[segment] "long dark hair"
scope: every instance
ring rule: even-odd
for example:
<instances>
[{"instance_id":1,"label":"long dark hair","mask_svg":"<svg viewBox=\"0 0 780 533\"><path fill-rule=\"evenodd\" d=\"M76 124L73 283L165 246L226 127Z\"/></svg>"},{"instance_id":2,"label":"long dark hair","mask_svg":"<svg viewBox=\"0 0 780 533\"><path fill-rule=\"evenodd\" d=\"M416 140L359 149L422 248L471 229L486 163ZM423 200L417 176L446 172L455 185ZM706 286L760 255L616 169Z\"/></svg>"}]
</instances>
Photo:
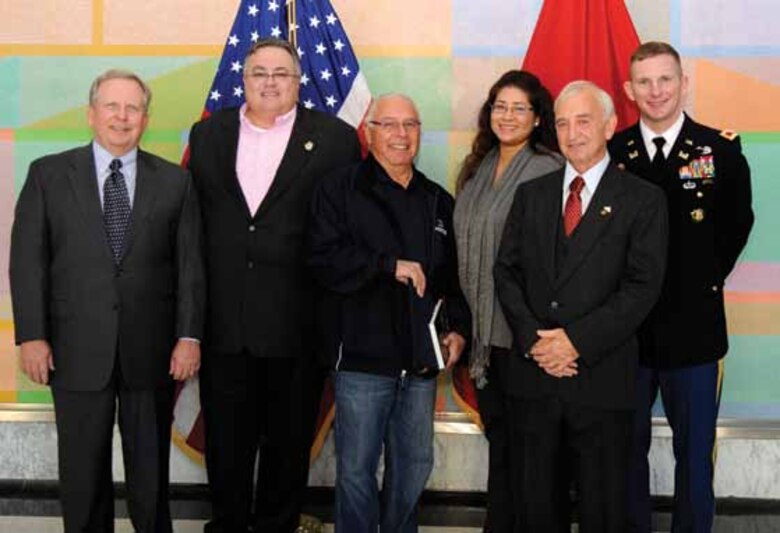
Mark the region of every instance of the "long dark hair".
<instances>
[{"instance_id":1,"label":"long dark hair","mask_svg":"<svg viewBox=\"0 0 780 533\"><path fill-rule=\"evenodd\" d=\"M492 148L499 144L499 140L492 130L490 125L491 113L491 108L500 90L506 87L514 87L519 89L527 95L530 104L539 120L539 125L533 129L529 141L529 146L537 152L541 146L555 152L559 151L554 125L554 115L552 98L548 90L543 86L538 78L529 72L520 70L510 70L503 74L490 89L487 98L481 107L478 117L478 131L472 144L471 153L465 158L456 181L456 193L460 192L468 181L472 178L483 159Z\"/></svg>"}]
</instances>

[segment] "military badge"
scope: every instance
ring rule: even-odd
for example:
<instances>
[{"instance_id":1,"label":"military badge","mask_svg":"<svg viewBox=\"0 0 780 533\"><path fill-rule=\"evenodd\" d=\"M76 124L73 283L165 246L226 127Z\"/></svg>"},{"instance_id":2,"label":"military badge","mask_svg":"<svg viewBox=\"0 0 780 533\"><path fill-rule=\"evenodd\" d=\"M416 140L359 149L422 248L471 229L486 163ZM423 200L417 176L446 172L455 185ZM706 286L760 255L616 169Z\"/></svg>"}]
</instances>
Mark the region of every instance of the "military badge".
<instances>
[{"instance_id":1,"label":"military badge","mask_svg":"<svg viewBox=\"0 0 780 533\"><path fill-rule=\"evenodd\" d=\"M704 209L698 208L693 210L690 213L691 218L695 223L699 223L703 221L705 217L705 213Z\"/></svg>"},{"instance_id":2,"label":"military badge","mask_svg":"<svg viewBox=\"0 0 780 533\"><path fill-rule=\"evenodd\" d=\"M628 154L628 157L633 160L633 159L637 158L639 154L637 150L634 150Z\"/></svg>"},{"instance_id":3,"label":"military badge","mask_svg":"<svg viewBox=\"0 0 780 533\"><path fill-rule=\"evenodd\" d=\"M612 210L611 206L607 205L608 206L603 206L600 211L600 216L605 217L609 216L611 214Z\"/></svg>"},{"instance_id":4,"label":"military badge","mask_svg":"<svg viewBox=\"0 0 780 533\"><path fill-rule=\"evenodd\" d=\"M680 150L678 154L678 156L679 158L687 161L689 157L689 153Z\"/></svg>"},{"instance_id":5,"label":"military badge","mask_svg":"<svg viewBox=\"0 0 780 533\"><path fill-rule=\"evenodd\" d=\"M314 147L314 145L313 141L307 141L304 145L304 149L307 151L311 151Z\"/></svg>"},{"instance_id":6,"label":"military badge","mask_svg":"<svg viewBox=\"0 0 780 533\"><path fill-rule=\"evenodd\" d=\"M683 188L687 190L691 190L696 189L697 186L695 182L690 180L686 180L683 184Z\"/></svg>"},{"instance_id":7,"label":"military badge","mask_svg":"<svg viewBox=\"0 0 780 533\"><path fill-rule=\"evenodd\" d=\"M636 140L632 139L627 142L627 146L629 146L629 147L634 145Z\"/></svg>"},{"instance_id":8,"label":"military badge","mask_svg":"<svg viewBox=\"0 0 780 533\"><path fill-rule=\"evenodd\" d=\"M693 146L693 141L690 139L685 139L685 144L689 146Z\"/></svg>"},{"instance_id":9,"label":"military badge","mask_svg":"<svg viewBox=\"0 0 780 533\"><path fill-rule=\"evenodd\" d=\"M681 167L678 172L679 172L679 179L686 180L694 178L688 165Z\"/></svg>"}]
</instances>

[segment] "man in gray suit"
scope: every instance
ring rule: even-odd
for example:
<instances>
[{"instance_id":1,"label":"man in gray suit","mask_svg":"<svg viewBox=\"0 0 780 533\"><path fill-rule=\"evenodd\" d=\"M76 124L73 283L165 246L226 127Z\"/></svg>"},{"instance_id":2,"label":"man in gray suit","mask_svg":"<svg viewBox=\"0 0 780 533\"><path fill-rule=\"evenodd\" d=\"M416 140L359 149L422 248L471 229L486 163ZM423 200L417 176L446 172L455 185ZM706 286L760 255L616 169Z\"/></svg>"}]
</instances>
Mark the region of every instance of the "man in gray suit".
<instances>
[{"instance_id":1,"label":"man in gray suit","mask_svg":"<svg viewBox=\"0 0 780 533\"><path fill-rule=\"evenodd\" d=\"M167 489L173 390L173 379L184 380L195 374L199 366L205 294L199 207L186 171L138 148L138 142L148 122L149 87L134 73L112 70L98 77L91 86L88 118L95 140L89 145L33 161L18 200L12 234L10 272L16 341L20 347L22 369L34 382L51 385L57 424L60 491L66 532L113 531L112 440L114 414L118 402L118 422L122 440L130 516L136 532L170 533L171 527Z\"/></svg>"}]
</instances>

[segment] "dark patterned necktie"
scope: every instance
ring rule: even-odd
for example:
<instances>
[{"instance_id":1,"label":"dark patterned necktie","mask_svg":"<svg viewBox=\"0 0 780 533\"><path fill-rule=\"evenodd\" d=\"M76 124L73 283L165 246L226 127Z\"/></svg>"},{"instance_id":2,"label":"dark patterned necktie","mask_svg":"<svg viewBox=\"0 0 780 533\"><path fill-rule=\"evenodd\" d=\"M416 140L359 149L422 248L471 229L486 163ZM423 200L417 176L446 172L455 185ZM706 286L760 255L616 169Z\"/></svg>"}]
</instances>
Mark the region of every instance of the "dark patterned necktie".
<instances>
[{"instance_id":1,"label":"dark patterned necktie","mask_svg":"<svg viewBox=\"0 0 780 533\"><path fill-rule=\"evenodd\" d=\"M564 209L564 230L567 237L571 235L576 228L582 217L582 203L580 194L585 185L585 181L581 176L577 176L570 184L569 189L569 194L566 201Z\"/></svg>"},{"instance_id":2,"label":"dark patterned necktie","mask_svg":"<svg viewBox=\"0 0 780 533\"><path fill-rule=\"evenodd\" d=\"M113 159L109 166L111 173L104 183L103 194L103 202L104 206L103 213L105 230L115 264L119 264L122 257L125 236L130 218L131 210L129 198L124 176L121 172L122 162L118 159Z\"/></svg>"},{"instance_id":3,"label":"dark patterned necktie","mask_svg":"<svg viewBox=\"0 0 780 533\"><path fill-rule=\"evenodd\" d=\"M654 143L656 147L656 151L654 156L651 162L653 169L657 172L661 172L665 169L666 158L663 151L663 147L666 143L665 137L660 136L653 138L652 143Z\"/></svg>"}]
</instances>

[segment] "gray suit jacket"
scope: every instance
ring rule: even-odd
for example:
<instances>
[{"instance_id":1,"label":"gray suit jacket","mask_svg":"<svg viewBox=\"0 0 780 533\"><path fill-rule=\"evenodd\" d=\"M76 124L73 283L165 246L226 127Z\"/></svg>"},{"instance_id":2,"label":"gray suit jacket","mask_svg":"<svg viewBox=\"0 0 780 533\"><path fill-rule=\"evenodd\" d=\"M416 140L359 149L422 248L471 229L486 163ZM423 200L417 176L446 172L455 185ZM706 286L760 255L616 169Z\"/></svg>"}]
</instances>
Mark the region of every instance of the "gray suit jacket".
<instances>
[{"instance_id":1,"label":"gray suit jacket","mask_svg":"<svg viewBox=\"0 0 780 533\"><path fill-rule=\"evenodd\" d=\"M511 375L506 380L510 394L532 397L557 396L569 401L605 409L630 409L633 405L633 387L638 355L636 330L655 302L660 292L666 260L667 214L664 196L660 189L610 164L604 174L579 225L566 243L567 250L564 260L557 256L561 236L563 169L521 185L507 221L494 271L498 295L513 334L513 356L510 362ZM572 378L555 378L548 375L532 360L525 357L537 339L537 329L563 328L579 353L579 374Z\"/></svg>"},{"instance_id":2,"label":"gray suit jacket","mask_svg":"<svg viewBox=\"0 0 780 533\"><path fill-rule=\"evenodd\" d=\"M171 350L179 337L202 337L205 293L200 212L188 172L144 151L138 150L136 188L130 226L121 263L115 266L105 234L91 145L34 160L18 200L12 234L10 272L13 309L17 344L38 338L51 343L56 370L51 375L51 386L69 390L98 390L106 386L118 361L124 382L133 389L150 388L167 381Z\"/></svg>"}]
</instances>

